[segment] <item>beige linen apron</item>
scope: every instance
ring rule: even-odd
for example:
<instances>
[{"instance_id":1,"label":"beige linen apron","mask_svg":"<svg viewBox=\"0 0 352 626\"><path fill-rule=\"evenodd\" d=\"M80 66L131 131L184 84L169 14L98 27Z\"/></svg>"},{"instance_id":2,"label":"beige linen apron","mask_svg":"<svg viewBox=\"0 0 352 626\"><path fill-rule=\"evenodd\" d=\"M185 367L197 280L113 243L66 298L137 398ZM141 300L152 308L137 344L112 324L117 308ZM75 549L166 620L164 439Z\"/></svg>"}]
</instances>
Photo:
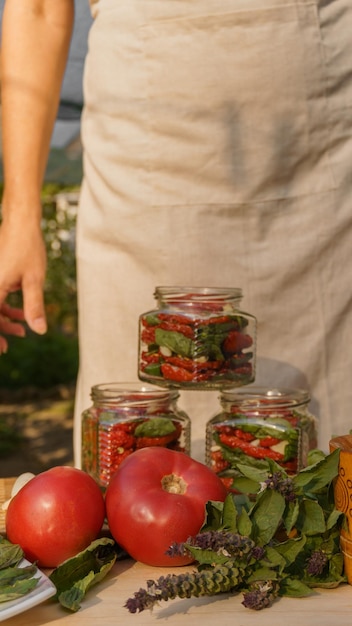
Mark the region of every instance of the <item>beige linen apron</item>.
<instances>
[{"instance_id":1,"label":"beige linen apron","mask_svg":"<svg viewBox=\"0 0 352 626\"><path fill-rule=\"evenodd\" d=\"M94 3L95 20L91 30L85 73L85 108L83 116L84 178L79 213L77 255L78 265L80 328L80 371L77 391L75 440L76 464L80 460L80 412L90 405L90 388L94 383L137 380L138 315L154 307L153 293L156 285L231 286L244 289L243 308L258 317L258 356L256 384L310 388L312 409L319 417L320 445L326 450L331 434L346 433L352 426L352 292L351 288L352 212L352 1L348 0L102 0ZM192 418L193 456L203 459L205 424L219 406L216 392L182 392L180 404Z\"/></svg>"}]
</instances>

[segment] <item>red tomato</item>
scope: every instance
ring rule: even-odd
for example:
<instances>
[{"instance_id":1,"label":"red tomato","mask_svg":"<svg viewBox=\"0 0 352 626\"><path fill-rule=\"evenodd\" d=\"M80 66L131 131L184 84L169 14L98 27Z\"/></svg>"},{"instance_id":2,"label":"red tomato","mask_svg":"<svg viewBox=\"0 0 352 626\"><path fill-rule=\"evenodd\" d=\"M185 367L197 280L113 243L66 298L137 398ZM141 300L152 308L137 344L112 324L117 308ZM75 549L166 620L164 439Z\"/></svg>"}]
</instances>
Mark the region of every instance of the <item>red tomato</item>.
<instances>
[{"instance_id":1,"label":"red tomato","mask_svg":"<svg viewBox=\"0 0 352 626\"><path fill-rule=\"evenodd\" d=\"M102 493L93 478L81 470L70 467L63 466L52 468L36 476L23 486L10 502L6 516L6 536L12 542L21 546L27 559L43 567L54 567L83 550L98 536L104 522L105 514L105 503Z\"/></svg>"},{"instance_id":2,"label":"red tomato","mask_svg":"<svg viewBox=\"0 0 352 626\"><path fill-rule=\"evenodd\" d=\"M164 553L175 542L179 543L198 533L205 519L205 506L208 500L224 501L228 492L219 477L208 467L183 453L165 448L148 447L137 451L124 460L108 485L105 498L107 518L110 530L115 540L134 559L151 566L176 566L190 563L193 559L183 556L171 557Z\"/></svg>"}]
</instances>

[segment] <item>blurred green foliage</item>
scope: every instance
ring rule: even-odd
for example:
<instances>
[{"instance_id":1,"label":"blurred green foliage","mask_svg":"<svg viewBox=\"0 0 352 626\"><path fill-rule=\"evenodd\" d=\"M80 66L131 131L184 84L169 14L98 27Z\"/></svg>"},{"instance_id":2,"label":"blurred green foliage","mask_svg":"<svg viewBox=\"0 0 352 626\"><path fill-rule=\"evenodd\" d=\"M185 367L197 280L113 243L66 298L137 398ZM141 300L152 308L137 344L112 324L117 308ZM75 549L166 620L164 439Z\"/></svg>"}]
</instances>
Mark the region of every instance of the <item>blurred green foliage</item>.
<instances>
[{"instance_id":1,"label":"blurred green foliage","mask_svg":"<svg viewBox=\"0 0 352 626\"><path fill-rule=\"evenodd\" d=\"M43 214L42 226L47 252L47 276L45 288L45 298L48 321L48 332L42 337L28 331L26 338L9 337L9 352L0 357L0 389L17 389L28 386L43 388L74 382L77 374L78 363L77 315L75 248L76 200L78 196L78 189L56 184L45 184L42 194ZM11 294L10 302L15 306L22 306L21 293Z\"/></svg>"},{"instance_id":2,"label":"blurred green foliage","mask_svg":"<svg viewBox=\"0 0 352 626\"><path fill-rule=\"evenodd\" d=\"M10 454L17 449L21 438L16 427L15 420L8 417L4 418L0 416L0 459Z\"/></svg>"}]
</instances>

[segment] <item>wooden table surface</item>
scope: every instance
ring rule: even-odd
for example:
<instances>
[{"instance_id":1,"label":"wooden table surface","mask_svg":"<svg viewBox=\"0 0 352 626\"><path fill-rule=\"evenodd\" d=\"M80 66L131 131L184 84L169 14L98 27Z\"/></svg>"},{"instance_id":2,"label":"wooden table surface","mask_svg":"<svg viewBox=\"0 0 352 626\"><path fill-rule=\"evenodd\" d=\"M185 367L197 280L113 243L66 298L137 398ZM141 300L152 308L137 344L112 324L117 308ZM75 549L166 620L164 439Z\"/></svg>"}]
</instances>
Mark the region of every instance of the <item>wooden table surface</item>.
<instances>
[{"instance_id":1,"label":"wooden table surface","mask_svg":"<svg viewBox=\"0 0 352 626\"><path fill-rule=\"evenodd\" d=\"M200 623L204 626L213 626L217 623L221 626L314 626L334 626L339 623L351 624L352 618L352 590L350 585L343 585L333 590L316 590L315 594L307 598L281 598L271 608L256 612L243 607L241 594L236 595L226 594L204 598L185 600L178 599L164 603L152 611L145 611L139 614L132 615L124 607L125 601L143 586L148 579L154 579L171 571L178 573L189 570L192 566L173 569L148 567L128 559L117 563L105 579L90 590L83 601L81 610L76 613L67 612L57 603L51 599L23 613L8 619L4 623L10 626L155 626L162 624L166 626L188 626ZM11 479L0 479L0 503L7 498L12 484ZM4 532L4 517L0 522L1 532Z\"/></svg>"}]
</instances>

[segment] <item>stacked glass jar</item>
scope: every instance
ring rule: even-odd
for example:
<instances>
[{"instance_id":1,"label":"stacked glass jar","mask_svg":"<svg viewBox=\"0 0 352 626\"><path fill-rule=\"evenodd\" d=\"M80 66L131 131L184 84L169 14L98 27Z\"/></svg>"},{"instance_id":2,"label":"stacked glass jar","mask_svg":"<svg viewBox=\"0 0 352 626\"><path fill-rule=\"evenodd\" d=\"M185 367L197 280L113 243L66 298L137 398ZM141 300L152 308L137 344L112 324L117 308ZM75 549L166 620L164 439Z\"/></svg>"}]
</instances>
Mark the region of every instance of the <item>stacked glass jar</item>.
<instances>
[{"instance_id":1,"label":"stacked glass jar","mask_svg":"<svg viewBox=\"0 0 352 626\"><path fill-rule=\"evenodd\" d=\"M208 422L206 428L206 462L222 479L229 488L236 489L237 473L235 464L259 462L268 458L275 459L288 473L294 473L306 464L308 450L316 446L316 421L308 411L309 395L301 390L274 390L246 387L255 381L256 345L256 317L239 309L243 290L236 288L163 287L157 287L154 295L157 302L157 307L139 316L139 332L138 376L140 380L163 389L126 384L98 385L92 388L93 406L83 413L82 465L105 489L112 474L127 455L144 445L164 446L190 453L190 421L187 415L177 408L178 389L220 390L220 400L223 410Z\"/></svg>"},{"instance_id":2,"label":"stacked glass jar","mask_svg":"<svg viewBox=\"0 0 352 626\"><path fill-rule=\"evenodd\" d=\"M158 287L155 292L158 308L141 315L139 334L139 378L153 384L169 387L189 389L219 389L246 385L255 379L256 318L240 310L239 305L242 298L242 289L208 288L190 288Z\"/></svg>"},{"instance_id":3,"label":"stacked glass jar","mask_svg":"<svg viewBox=\"0 0 352 626\"><path fill-rule=\"evenodd\" d=\"M223 410L209 421L206 428L206 464L218 474L229 489L236 491L241 491L242 478L237 469L238 465L243 463L258 467L264 466L264 460L272 459L289 474L294 474L307 465L308 452L317 446L316 418L307 410L310 398L306 391L298 389L269 389L257 387L250 387L242 390L222 390L220 399Z\"/></svg>"},{"instance_id":4,"label":"stacked glass jar","mask_svg":"<svg viewBox=\"0 0 352 626\"><path fill-rule=\"evenodd\" d=\"M113 383L93 386L91 394L92 398L92 406L82 413L82 468L96 479L98 483L103 489L107 487L112 476L124 459L138 449L151 446L162 446L190 454L190 418L176 406L179 394L176 390L162 390L136 384L121 384Z\"/></svg>"},{"instance_id":5,"label":"stacked glass jar","mask_svg":"<svg viewBox=\"0 0 352 626\"><path fill-rule=\"evenodd\" d=\"M82 467L97 480L103 489L108 485L111 477L125 457L135 450L148 445L168 447L190 454L190 421L187 415L177 407L178 389L219 389L247 384L255 379L256 321L254 317L239 310L239 305L242 295L241 289L157 287L154 294L157 302L157 308L139 316L139 378L148 385L117 383L97 385L92 388L92 406L82 414Z\"/></svg>"}]
</instances>

